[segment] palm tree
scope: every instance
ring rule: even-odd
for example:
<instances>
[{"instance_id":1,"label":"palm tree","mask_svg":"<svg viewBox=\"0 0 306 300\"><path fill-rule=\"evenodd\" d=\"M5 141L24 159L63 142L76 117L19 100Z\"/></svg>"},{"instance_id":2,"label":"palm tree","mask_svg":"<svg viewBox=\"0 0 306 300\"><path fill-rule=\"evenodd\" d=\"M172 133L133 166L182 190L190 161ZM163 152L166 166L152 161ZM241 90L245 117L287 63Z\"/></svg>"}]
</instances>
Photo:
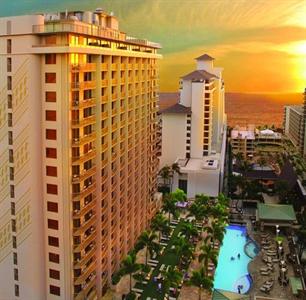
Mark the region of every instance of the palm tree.
<instances>
[{"instance_id":1,"label":"palm tree","mask_svg":"<svg viewBox=\"0 0 306 300\"><path fill-rule=\"evenodd\" d=\"M199 288L199 300L201 300L201 295L202 289L205 289L209 291L209 292L212 290L213 286L213 281L211 277L206 276L204 268L203 267L198 271L193 271L192 275L190 279L190 284L195 286Z\"/></svg>"},{"instance_id":2,"label":"palm tree","mask_svg":"<svg viewBox=\"0 0 306 300\"><path fill-rule=\"evenodd\" d=\"M170 287L176 288L180 285L182 278L182 274L176 267L172 266L171 265L168 269L168 270L162 272L164 279L165 292L168 294L168 300L169 298L169 291Z\"/></svg>"},{"instance_id":3,"label":"palm tree","mask_svg":"<svg viewBox=\"0 0 306 300\"><path fill-rule=\"evenodd\" d=\"M127 255L125 259L122 262L122 273L130 276L130 293L132 289L132 275L138 271L140 270L141 266L140 264L136 263L136 256L135 252L130 253L132 254Z\"/></svg>"},{"instance_id":4,"label":"palm tree","mask_svg":"<svg viewBox=\"0 0 306 300\"><path fill-rule=\"evenodd\" d=\"M164 187L165 186L166 186L170 184L171 170L170 166L167 165L165 166L161 169L160 168L159 174L163 180Z\"/></svg>"},{"instance_id":5,"label":"palm tree","mask_svg":"<svg viewBox=\"0 0 306 300\"><path fill-rule=\"evenodd\" d=\"M186 223L188 222L184 223L180 232L185 235L188 240L192 237L194 237L198 236L198 231L196 227L191 223Z\"/></svg>"},{"instance_id":6,"label":"palm tree","mask_svg":"<svg viewBox=\"0 0 306 300\"><path fill-rule=\"evenodd\" d=\"M175 247L175 251L179 260L179 264L180 266L183 259L187 260L194 256L193 251L194 250L192 246L184 237L180 236L181 237L177 237L174 241L173 244Z\"/></svg>"},{"instance_id":7,"label":"palm tree","mask_svg":"<svg viewBox=\"0 0 306 300\"><path fill-rule=\"evenodd\" d=\"M216 267L217 263L217 251L209 244L204 244L200 247L201 253L199 256L199 261L201 262L203 261L204 268L206 276L208 273L208 264L210 260Z\"/></svg>"},{"instance_id":8,"label":"palm tree","mask_svg":"<svg viewBox=\"0 0 306 300\"><path fill-rule=\"evenodd\" d=\"M151 226L151 227L154 231L158 231L159 233L159 242L161 238L161 233L164 233L169 231L169 227L167 223L167 220L162 214L158 213L154 218L152 221Z\"/></svg>"},{"instance_id":9,"label":"palm tree","mask_svg":"<svg viewBox=\"0 0 306 300\"><path fill-rule=\"evenodd\" d=\"M152 257L153 253L153 252L157 250L158 244L154 241L157 237L158 236L154 233L150 231L145 231L140 235L139 240L139 244L140 244L142 248L146 247L145 258L145 265L147 265L148 255L149 252Z\"/></svg>"},{"instance_id":10,"label":"palm tree","mask_svg":"<svg viewBox=\"0 0 306 300\"><path fill-rule=\"evenodd\" d=\"M165 195L164 200L163 206L162 209L164 212L168 213L169 222L170 224L171 217L171 213L174 217L178 216L178 209L176 205L177 201L177 200L171 196L171 194L169 195Z\"/></svg>"},{"instance_id":11,"label":"palm tree","mask_svg":"<svg viewBox=\"0 0 306 300\"><path fill-rule=\"evenodd\" d=\"M258 161L257 162L263 171L263 168L267 163L266 159L262 156L258 159Z\"/></svg>"},{"instance_id":12,"label":"palm tree","mask_svg":"<svg viewBox=\"0 0 306 300\"><path fill-rule=\"evenodd\" d=\"M175 191L171 193L171 196L173 200L174 198L176 202L184 202L186 199L186 194L183 190L179 189L176 189Z\"/></svg>"}]
</instances>

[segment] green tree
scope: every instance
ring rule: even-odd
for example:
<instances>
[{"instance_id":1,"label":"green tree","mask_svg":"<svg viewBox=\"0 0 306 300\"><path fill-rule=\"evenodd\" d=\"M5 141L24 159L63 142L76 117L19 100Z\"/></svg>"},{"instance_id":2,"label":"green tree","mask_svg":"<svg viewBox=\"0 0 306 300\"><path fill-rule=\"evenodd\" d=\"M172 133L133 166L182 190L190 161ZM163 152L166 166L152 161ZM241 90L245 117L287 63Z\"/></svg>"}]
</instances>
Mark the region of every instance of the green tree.
<instances>
[{"instance_id":1,"label":"green tree","mask_svg":"<svg viewBox=\"0 0 306 300\"><path fill-rule=\"evenodd\" d=\"M145 257L145 265L147 265L148 255L149 252L151 256L152 256L154 252L158 249L158 245L155 241L155 240L157 237L158 236L154 233L150 231L145 231L140 235L139 240L139 242L142 247L142 248L146 248Z\"/></svg>"},{"instance_id":2,"label":"green tree","mask_svg":"<svg viewBox=\"0 0 306 300\"><path fill-rule=\"evenodd\" d=\"M183 260L188 260L193 257L194 248L193 247L190 243L190 242L186 240L187 239L182 236L178 237L174 240L173 244L175 247L175 251L179 260L179 264L180 266Z\"/></svg>"},{"instance_id":3,"label":"green tree","mask_svg":"<svg viewBox=\"0 0 306 300\"><path fill-rule=\"evenodd\" d=\"M190 216L194 217L197 222L202 221L205 215L205 213L204 206L199 203L195 201L195 202L192 203L188 209L189 213L188 216Z\"/></svg>"},{"instance_id":4,"label":"green tree","mask_svg":"<svg viewBox=\"0 0 306 300\"><path fill-rule=\"evenodd\" d=\"M181 282L182 278L182 274L176 267L172 266L171 265L168 269L168 270L162 272L164 279L164 289L165 291L168 295L168 300L169 298L169 293L170 287L177 288Z\"/></svg>"},{"instance_id":5,"label":"green tree","mask_svg":"<svg viewBox=\"0 0 306 300\"><path fill-rule=\"evenodd\" d=\"M136 256L135 252L130 253L132 254L127 255L125 259L122 261L122 265L121 270L122 270L122 274L129 275L130 279L130 293L132 289L132 278L133 274L139 271L141 267L141 265L137 263L136 262Z\"/></svg>"},{"instance_id":6,"label":"green tree","mask_svg":"<svg viewBox=\"0 0 306 300\"><path fill-rule=\"evenodd\" d=\"M203 260L203 264L206 276L208 273L208 264L210 260L216 267L217 263L217 251L209 244L204 244L200 247L201 253L199 256L199 261L202 262Z\"/></svg>"},{"instance_id":7,"label":"green tree","mask_svg":"<svg viewBox=\"0 0 306 300\"><path fill-rule=\"evenodd\" d=\"M213 287L213 281L211 277L206 276L206 274L204 269L203 267L198 271L194 270L190 279L190 284L195 286L199 288L199 298L197 299L201 300L201 295L202 289L207 289L210 293Z\"/></svg>"},{"instance_id":8,"label":"green tree","mask_svg":"<svg viewBox=\"0 0 306 300\"><path fill-rule=\"evenodd\" d=\"M159 235L159 242L161 238L161 233L165 233L169 232L169 228L170 229L167 223L167 220L162 214L158 213L154 218L151 223L151 227L154 231L158 231Z\"/></svg>"},{"instance_id":9,"label":"green tree","mask_svg":"<svg viewBox=\"0 0 306 300\"><path fill-rule=\"evenodd\" d=\"M176 205L177 201L176 199L172 197L172 193L168 195L165 195L162 210L167 213L168 213L168 219L170 224L171 216L171 215L174 217L178 217L179 213L178 214L178 209Z\"/></svg>"},{"instance_id":10,"label":"green tree","mask_svg":"<svg viewBox=\"0 0 306 300\"><path fill-rule=\"evenodd\" d=\"M194 224L186 222L182 225L182 228L180 232L186 236L187 240L188 240L193 237L197 237L198 235L198 231Z\"/></svg>"}]
</instances>

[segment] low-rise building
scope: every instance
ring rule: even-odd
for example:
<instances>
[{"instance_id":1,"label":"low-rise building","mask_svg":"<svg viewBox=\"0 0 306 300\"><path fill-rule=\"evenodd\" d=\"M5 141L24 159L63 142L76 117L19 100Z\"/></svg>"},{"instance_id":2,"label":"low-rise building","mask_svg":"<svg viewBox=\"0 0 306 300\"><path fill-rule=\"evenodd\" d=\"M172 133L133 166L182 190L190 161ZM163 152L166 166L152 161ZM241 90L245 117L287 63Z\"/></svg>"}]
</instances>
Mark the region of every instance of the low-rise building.
<instances>
[{"instance_id":1,"label":"low-rise building","mask_svg":"<svg viewBox=\"0 0 306 300\"><path fill-rule=\"evenodd\" d=\"M249 125L245 127L241 127L237 126L231 131L230 137L231 141L232 153L235 154L241 153L244 159L251 158L258 152L277 152L281 149L282 143L282 134L269 129L260 130L256 129L254 125Z\"/></svg>"}]
</instances>

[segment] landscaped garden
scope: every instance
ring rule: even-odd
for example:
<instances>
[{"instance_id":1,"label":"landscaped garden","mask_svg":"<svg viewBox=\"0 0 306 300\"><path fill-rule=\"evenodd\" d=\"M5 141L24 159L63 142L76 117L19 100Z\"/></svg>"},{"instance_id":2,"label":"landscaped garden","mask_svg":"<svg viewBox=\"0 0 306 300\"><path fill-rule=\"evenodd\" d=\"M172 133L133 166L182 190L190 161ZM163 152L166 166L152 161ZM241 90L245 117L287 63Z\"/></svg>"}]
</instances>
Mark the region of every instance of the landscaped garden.
<instances>
[{"instance_id":1,"label":"landscaped garden","mask_svg":"<svg viewBox=\"0 0 306 300\"><path fill-rule=\"evenodd\" d=\"M214 271L217 265L217 258L219 246L222 242L228 217L228 199L221 194L218 198L213 199L203 195L196 196L195 200L188 202L187 208L179 208L178 203L187 202L186 196L181 189L165 195L162 212L158 213L152 221L150 229L142 233L134 248L123 261L120 269L113 277L113 285L118 284L124 277L129 283L129 292L125 299L143 299L147 300L162 299L177 299L183 286L193 287L198 290L198 296L199 300L205 289L207 294L212 290ZM141 263L139 257L141 252L143 257Z\"/></svg>"}]
</instances>

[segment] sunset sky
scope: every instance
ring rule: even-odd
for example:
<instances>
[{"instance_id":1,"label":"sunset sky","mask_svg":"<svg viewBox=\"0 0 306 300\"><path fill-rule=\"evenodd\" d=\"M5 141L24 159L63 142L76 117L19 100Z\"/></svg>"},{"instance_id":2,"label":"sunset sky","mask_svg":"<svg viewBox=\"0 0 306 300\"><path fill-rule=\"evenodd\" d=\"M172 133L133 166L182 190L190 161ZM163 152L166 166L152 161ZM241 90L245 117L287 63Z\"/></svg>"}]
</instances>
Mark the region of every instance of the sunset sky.
<instances>
[{"instance_id":1,"label":"sunset sky","mask_svg":"<svg viewBox=\"0 0 306 300\"><path fill-rule=\"evenodd\" d=\"M162 91L173 91L177 90L180 77L194 68L194 58L204 53L208 53L216 58L215 65L224 67L224 74L227 91L246 92L301 92L306 86L306 0L158 0L102 0L98 1L84 0L48 0L28 0L12 1L2 0L0 4L0 15L7 15L47 11L55 11L69 9L94 9L99 6L109 12L113 11L119 18L121 30L138 37L144 37L162 44L163 59L160 64L160 87Z\"/></svg>"}]
</instances>

